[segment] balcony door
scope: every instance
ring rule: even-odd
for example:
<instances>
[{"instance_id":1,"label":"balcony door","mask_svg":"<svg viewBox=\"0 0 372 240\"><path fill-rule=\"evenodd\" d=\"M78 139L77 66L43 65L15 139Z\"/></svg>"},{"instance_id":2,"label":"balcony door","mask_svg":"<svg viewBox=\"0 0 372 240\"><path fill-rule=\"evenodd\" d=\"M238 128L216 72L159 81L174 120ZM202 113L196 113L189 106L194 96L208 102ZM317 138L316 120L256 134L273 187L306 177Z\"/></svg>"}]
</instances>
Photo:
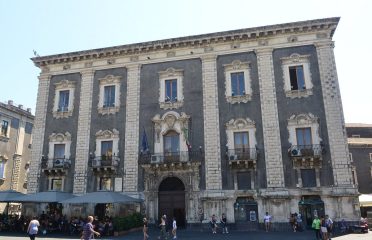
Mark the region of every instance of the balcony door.
<instances>
[{"instance_id":1,"label":"balcony door","mask_svg":"<svg viewBox=\"0 0 372 240\"><path fill-rule=\"evenodd\" d=\"M180 138L178 133L176 131L170 130L172 131L168 131L166 135L163 136L164 144L164 160L167 161L175 161L179 160L180 151L179 153L180 146L179 139Z\"/></svg>"},{"instance_id":2,"label":"balcony door","mask_svg":"<svg viewBox=\"0 0 372 240\"><path fill-rule=\"evenodd\" d=\"M235 152L234 150L237 159L248 159L249 157L249 141L248 132L235 132L234 135L234 144Z\"/></svg>"}]
</instances>

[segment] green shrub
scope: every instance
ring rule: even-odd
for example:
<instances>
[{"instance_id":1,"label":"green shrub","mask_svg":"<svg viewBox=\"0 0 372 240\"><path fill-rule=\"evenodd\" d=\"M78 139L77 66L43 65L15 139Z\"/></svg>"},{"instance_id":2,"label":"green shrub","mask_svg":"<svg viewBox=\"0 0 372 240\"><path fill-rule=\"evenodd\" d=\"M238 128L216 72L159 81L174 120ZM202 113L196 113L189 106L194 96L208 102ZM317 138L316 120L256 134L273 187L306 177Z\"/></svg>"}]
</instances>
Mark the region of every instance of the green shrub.
<instances>
[{"instance_id":1,"label":"green shrub","mask_svg":"<svg viewBox=\"0 0 372 240\"><path fill-rule=\"evenodd\" d=\"M142 226L142 222L143 216L139 213L134 213L124 217L116 217L113 219L114 229L115 231L119 231L128 230L133 228L140 227Z\"/></svg>"}]
</instances>

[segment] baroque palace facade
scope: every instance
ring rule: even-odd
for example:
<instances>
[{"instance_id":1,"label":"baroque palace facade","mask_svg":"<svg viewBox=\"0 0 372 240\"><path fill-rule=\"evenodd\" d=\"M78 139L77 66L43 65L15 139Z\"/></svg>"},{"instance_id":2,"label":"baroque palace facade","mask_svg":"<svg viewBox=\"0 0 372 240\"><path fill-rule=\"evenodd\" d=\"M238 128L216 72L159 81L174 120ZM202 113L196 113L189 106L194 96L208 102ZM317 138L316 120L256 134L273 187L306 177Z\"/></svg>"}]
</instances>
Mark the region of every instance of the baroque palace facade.
<instances>
[{"instance_id":1,"label":"baroque palace facade","mask_svg":"<svg viewBox=\"0 0 372 240\"><path fill-rule=\"evenodd\" d=\"M144 212L153 223L163 214L176 216L180 225L195 223L226 212L229 222L255 223L262 220L266 211L272 215L274 223L287 222L290 213L301 212L308 223L314 215L328 214L335 219L359 219L358 192L353 184L342 107L333 50L334 45L332 40L339 18L328 18L215 33L38 57L31 59L41 69L37 102L32 155L28 185L28 192L60 190L80 195L89 192L104 190L118 191L144 199Z\"/></svg>"}]
</instances>

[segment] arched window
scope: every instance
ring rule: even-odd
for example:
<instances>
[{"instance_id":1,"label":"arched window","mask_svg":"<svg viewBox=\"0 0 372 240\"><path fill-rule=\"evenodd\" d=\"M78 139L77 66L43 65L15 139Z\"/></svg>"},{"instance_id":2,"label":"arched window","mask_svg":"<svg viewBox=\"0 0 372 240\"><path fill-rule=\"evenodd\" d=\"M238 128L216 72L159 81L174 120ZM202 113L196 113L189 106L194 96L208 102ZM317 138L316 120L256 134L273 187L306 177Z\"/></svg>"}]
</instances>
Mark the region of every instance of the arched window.
<instances>
[{"instance_id":1,"label":"arched window","mask_svg":"<svg viewBox=\"0 0 372 240\"><path fill-rule=\"evenodd\" d=\"M179 135L176 131L172 130L170 130L163 136L164 148L164 153L176 153L180 151L179 140Z\"/></svg>"}]
</instances>

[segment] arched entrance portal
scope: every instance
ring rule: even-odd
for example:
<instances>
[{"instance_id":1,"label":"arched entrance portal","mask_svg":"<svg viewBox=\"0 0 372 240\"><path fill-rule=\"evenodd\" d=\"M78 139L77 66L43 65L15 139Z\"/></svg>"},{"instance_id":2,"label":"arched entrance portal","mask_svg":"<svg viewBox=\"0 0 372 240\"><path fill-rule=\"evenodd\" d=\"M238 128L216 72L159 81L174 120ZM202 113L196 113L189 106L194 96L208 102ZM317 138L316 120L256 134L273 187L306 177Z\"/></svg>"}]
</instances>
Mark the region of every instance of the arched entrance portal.
<instances>
[{"instance_id":1,"label":"arched entrance portal","mask_svg":"<svg viewBox=\"0 0 372 240\"><path fill-rule=\"evenodd\" d=\"M185 209L185 187L183 183L179 178L173 177L168 177L162 181L159 187L158 198L158 214L159 218L166 213L167 217L168 224L171 224L171 218L176 217L177 225L181 227L185 227L186 222Z\"/></svg>"},{"instance_id":2,"label":"arched entrance portal","mask_svg":"<svg viewBox=\"0 0 372 240\"><path fill-rule=\"evenodd\" d=\"M309 196L302 196L302 200L299 203L299 212L301 213L303 221L305 222L302 224L308 228L311 228L311 224L315 216L321 217L319 216L324 216L325 212L324 205L324 203L318 195L311 195Z\"/></svg>"}]
</instances>

